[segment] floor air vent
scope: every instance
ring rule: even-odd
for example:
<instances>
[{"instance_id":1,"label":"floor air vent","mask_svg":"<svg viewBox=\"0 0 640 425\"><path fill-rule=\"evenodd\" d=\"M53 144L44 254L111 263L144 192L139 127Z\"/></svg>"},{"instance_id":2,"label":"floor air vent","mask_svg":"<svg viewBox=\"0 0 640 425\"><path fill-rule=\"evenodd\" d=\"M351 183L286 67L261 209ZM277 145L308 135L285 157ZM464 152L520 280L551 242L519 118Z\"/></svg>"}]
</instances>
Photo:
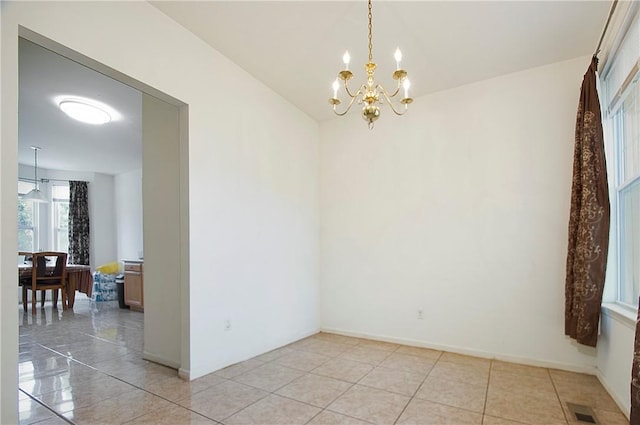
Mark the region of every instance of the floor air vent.
<instances>
[{"instance_id":1,"label":"floor air vent","mask_svg":"<svg viewBox=\"0 0 640 425\"><path fill-rule=\"evenodd\" d=\"M591 424L599 424L595 415L593 411L590 407L571 403L567 403L568 409L573 416L576 420L582 423Z\"/></svg>"}]
</instances>

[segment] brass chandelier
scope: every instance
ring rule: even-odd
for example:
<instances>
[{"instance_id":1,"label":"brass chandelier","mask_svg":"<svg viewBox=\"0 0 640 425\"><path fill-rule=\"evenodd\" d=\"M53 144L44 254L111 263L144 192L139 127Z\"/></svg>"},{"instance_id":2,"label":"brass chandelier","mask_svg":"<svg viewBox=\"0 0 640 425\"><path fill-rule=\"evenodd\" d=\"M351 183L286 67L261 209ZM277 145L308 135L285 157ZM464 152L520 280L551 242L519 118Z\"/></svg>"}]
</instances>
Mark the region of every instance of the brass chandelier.
<instances>
[{"instance_id":1,"label":"brass chandelier","mask_svg":"<svg viewBox=\"0 0 640 425\"><path fill-rule=\"evenodd\" d=\"M368 122L369 129L373 129L374 123L380 116L380 105L386 102L395 114L402 115L408 110L408 105L414 100L407 95L410 84L406 71L400 67L402 55L398 47L395 53L396 69L392 76L397 82L397 87L393 93L387 92L382 85L374 82L374 72L377 64L373 63L372 50L372 1L368 0L368 62L364 67L367 74L367 80L354 94L349 90L348 81L353 77L353 73L349 70L350 55L347 50L343 57L345 68L339 72L337 77L333 84L333 97L328 100L337 116L343 116L347 114L355 102L363 106L361 114L364 120ZM345 110L340 113L337 108L342 102L338 97L338 91L340 87L340 80L342 80L346 94L350 100ZM401 92L402 87L404 96L398 101L402 105L397 109L393 102Z\"/></svg>"}]
</instances>

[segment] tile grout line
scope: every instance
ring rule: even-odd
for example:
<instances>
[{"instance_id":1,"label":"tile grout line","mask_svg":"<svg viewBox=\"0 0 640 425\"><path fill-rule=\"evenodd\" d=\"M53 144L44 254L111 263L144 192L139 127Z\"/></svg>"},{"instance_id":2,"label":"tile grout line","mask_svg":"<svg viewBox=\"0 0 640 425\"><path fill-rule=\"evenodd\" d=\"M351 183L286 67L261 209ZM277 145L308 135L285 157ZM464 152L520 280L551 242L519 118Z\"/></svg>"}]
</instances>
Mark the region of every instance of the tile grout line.
<instances>
[{"instance_id":1,"label":"tile grout line","mask_svg":"<svg viewBox=\"0 0 640 425\"><path fill-rule=\"evenodd\" d=\"M422 380L420 384L413 394L409 399L400 413L393 423L395 425L402 416L406 410L406 409L410 403L414 400L415 400L415 396L419 391L422 387L429 376L444 353L441 350L440 353L435 361L429 370L429 371Z\"/></svg>"},{"instance_id":2,"label":"tile grout line","mask_svg":"<svg viewBox=\"0 0 640 425\"><path fill-rule=\"evenodd\" d=\"M326 361L310 370L302 370L280 364L275 361L282 357L287 355L286 354L263 364L271 363L291 370L301 372L305 372L301 376L294 379L277 388L273 391L269 392L270 395L280 397L320 409L320 411L311 418L305 424L313 420L316 416L320 415L323 411L328 410L327 407L337 399L343 395L358 383L355 383L314 373L313 370L317 369L332 360L337 359L339 354L335 356L325 355L330 358ZM307 402L291 398L287 396L276 393L276 392L306 375L310 375L338 380L349 384L351 385L333 399L326 407L320 407ZM243 385L247 385L265 392L264 389L240 382L236 381L231 377L232 381ZM263 365L261 365L236 376L235 378L251 372ZM229 416L230 417L256 403L251 404L246 406ZM308 353L319 354L302 350L296 350ZM267 397L266 396L260 399L261 400Z\"/></svg>"},{"instance_id":3,"label":"tile grout line","mask_svg":"<svg viewBox=\"0 0 640 425\"><path fill-rule=\"evenodd\" d=\"M352 388L357 384L355 383L348 383L352 384L332 400L315 415L306 422L304 423L306 424L310 423L312 421L318 416L322 414L323 412L328 411L334 413L338 413L328 409L330 405ZM348 415L344 415L354 419L359 419ZM317 376L322 376L320 375L314 375ZM346 381L341 381L344 382L348 382ZM310 371L309 374L311 374ZM300 400L295 400L298 401ZM370 421L365 421L368 422Z\"/></svg>"},{"instance_id":4,"label":"tile grout line","mask_svg":"<svg viewBox=\"0 0 640 425\"><path fill-rule=\"evenodd\" d=\"M370 366L373 368L363 376L356 382L352 383L348 381L344 381L337 378L329 377L330 378L339 380L343 382L347 382L351 384L349 388L348 388L335 398L320 412L316 416L320 415L322 412L326 411L337 414L368 423L372 423L372 422L343 413L337 412L329 409L329 406L339 398L358 384L371 388L378 389L380 388L370 387L365 384L360 384L361 381L373 371L380 367L383 362L390 357L393 353L397 351L398 347L394 350L389 351L387 350L380 350L370 347L369 349L386 353L388 354L381 361L374 365L370 363L352 359L345 358L337 356L334 358L345 360L352 361ZM360 346L360 343L353 345L351 349ZM323 376L325 375L320 375L308 372L317 376ZM311 422L313 419L312 417L307 423ZM365 346L360 348L366 348Z\"/></svg>"},{"instance_id":5,"label":"tile grout line","mask_svg":"<svg viewBox=\"0 0 640 425\"><path fill-rule=\"evenodd\" d=\"M302 370L280 364L275 361L287 355L285 354L269 361L263 363L263 365L258 366L231 378L229 380L241 385L246 385L261 391L267 392L267 395L246 406L243 407L224 419L227 419L243 410L244 410L271 395L284 398L290 400L307 405L308 406L320 409L321 410L311 418L305 424L313 420L317 416L323 412L327 408L322 408L303 401L298 400L276 393L276 392L297 380L307 375L311 374L311 371L318 368L337 357L325 355L328 359L319 365L310 370ZM253 385L237 381L233 379L252 372L266 364L272 364L298 372L303 372L303 374L280 386L271 391L260 388ZM305 353L319 354L311 352L292 348L295 351L301 351ZM353 384L336 398L336 399L350 389L354 384ZM321 375L313 374L316 376L323 376ZM282 346L276 349L284 348Z\"/></svg>"},{"instance_id":6,"label":"tile grout line","mask_svg":"<svg viewBox=\"0 0 640 425\"><path fill-rule=\"evenodd\" d=\"M482 413L481 424L484 425L486 412L486 408L489 394L489 388L491 380L492 371L493 369L494 359L490 359L489 367L489 371L486 388L483 407Z\"/></svg>"},{"instance_id":7,"label":"tile grout line","mask_svg":"<svg viewBox=\"0 0 640 425\"><path fill-rule=\"evenodd\" d=\"M393 354L396 353L399 348L398 346L394 351L383 350L388 353L384 360L380 361L377 365L373 365L370 363L361 362L357 360L341 358L339 354L331 358L336 359L351 360L360 363L366 364L373 367L373 369L351 386L360 385L370 388L387 392L405 397L409 397L409 402L415 399L422 401L428 401L435 404L462 410L472 413L484 415L484 409L482 413L464 408L440 402L420 399L416 398L415 396L424 383L435 366L441 359L445 351L439 351L438 355L435 359L412 354L398 353L417 358L433 360L433 364L429 371L421 381L417 388L414 392L413 396L393 391L370 386L366 384L362 384L361 381L371 372L379 368L387 369L397 371L411 372L404 369L389 368L382 365L384 361ZM320 366L319 366L306 373L317 376L326 377L339 380L343 382L352 383L338 378L322 375L312 372ZM408 405L408 402L407 404L396 420L398 420ZM350 387L339 396L335 398L338 398L350 389ZM290 399L290 398L279 394L273 394L276 395ZM327 408L322 409L331 412L335 412ZM290 400L301 402L300 400L292 399ZM373 348L371 348L377 351L383 351ZM317 408L318 406L310 405ZM485 397L485 404L486 402L486 395ZM302 402L302 403L309 404L309 403ZM314 352L310 351L308 352L312 353ZM343 415L345 414L341 413L339 414ZM278 360L275 359L271 361ZM454 362L453 364L458 364ZM344 415L350 417L349 415ZM488 387L488 380L487 385Z\"/></svg>"},{"instance_id":8,"label":"tile grout line","mask_svg":"<svg viewBox=\"0 0 640 425\"><path fill-rule=\"evenodd\" d=\"M70 424L74 425L74 422L73 422L69 420L61 414L60 414L47 405L36 398L22 389L18 389L18 391L23 393L28 396L31 400L42 406L51 412L57 417ZM46 420L47 419L43 419L43 421ZM38 421L38 422L42 422L42 421Z\"/></svg>"},{"instance_id":9,"label":"tile grout line","mask_svg":"<svg viewBox=\"0 0 640 425\"><path fill-rule=\"evenodd\" d=\"M307 375L312 375L336 380L350 384L351 385L330 401L326 407L320 408L320 411L306 422L304 423L307 424L314 420L313 419L321 414L325 411L342 415L354 419L369 423L372 422L341 413L329 409L329 406L339 398L354 387L372 371L376 369L379 366L371 365L370 363L362 362L356 360L340 357L340 355L350 350L348 349L334 356L329 356L331 358L322 364L306 372L301 378ZM356 382L345 381L345 380L312 372L330 361L336 359L350 361L374 367ZM318 408L318 407L305 402L287 397L279 394L273 393L275 395L287 398L294 401L299 402ZM389 357L395 350L389 352L385 359ZM361 344L356 344L351 347L352 348L359 346ZM375 351L388 352L385 350L377 350ZM278 389L280 389L289 384L287 384ZM304 351L302 348L300 351ZM310 352L309 350L304 352Z\"/></svg>"},{"instance_id":10,"label":"tile grout line","mask_svg":"<svg viewBox=\"0 0 640 425\"><path fill-rule=\"evenodd\" d=\"M551 375L550 371L547 367L547 373L554 389L555 394L558 401L560 405L561 410L562 410L565 421L568 425L569 421L569 420L566 413L564 408L563 407L563 403L558 392L555 381Z\"/></svg>"},{"instance_id":11,"label":"tile grout line","mask_svg":"<svg viewBox=\"0 0 640 425\"><path fill-rule=\"evenodd\" d=\"M311 370L303 370L304 374L299 377L294 379L270 392L268 393L275 396L284 398L316 408L320 409L320 411L306 422L307 424L323 412L327 411L340 414L354 419L363 420L341 413L332 411L328 407L336 400L356 385L370 373L381 365L371 365L370 363L360 362L356 360L348 359L340 357L340 355L349 350L346 350L334 355L329 355L301 349L299 351L315 354L321 354L329 357L329 359ZM302 378L307 375L312 375L336 380L350 384L351 385L338 395L324 408L299 400L288 397L277 393L276 392L295 381ZM353 361L357 363L365 364L373 368L355 382L347 381L333 377L312 372L334 359ZM265 363L272 363L292 370L301 371L301 370L280 364L276 362L281 356ZM393 350L375 350L389 353L385 358L387 358L397 351L399 347L397 347ZM264 389L240 382L233 380L240 384L252 386L254 388L264 391ZM240 376L248 373L258 368L254 368L237 376ZM253 403L234 413L235 414L255 403ZM370 388L381 390L378 388L366 386ZM394 391L386 391L396 394ZM355 347L360 344L356 344L352 346ZM401 395L406 397L405 393ZM368 420L364 422L370 423ZM361 385L365 386L367 385L361 384Z\"/></svg>"}]
</instances>

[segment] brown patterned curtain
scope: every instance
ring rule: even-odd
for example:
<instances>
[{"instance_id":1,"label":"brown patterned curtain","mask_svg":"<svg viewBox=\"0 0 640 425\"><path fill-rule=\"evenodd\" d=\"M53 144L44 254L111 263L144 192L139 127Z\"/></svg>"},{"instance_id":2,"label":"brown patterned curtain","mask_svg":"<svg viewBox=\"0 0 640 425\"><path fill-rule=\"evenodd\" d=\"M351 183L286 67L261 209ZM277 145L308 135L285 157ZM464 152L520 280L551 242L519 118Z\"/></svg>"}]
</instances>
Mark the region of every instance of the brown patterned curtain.
<instances>
[{"instance_id":1,"label":"brown patterned curtain","mask_svg":"<svg viewBox=\"0 0 640 425\"><path fill-rule=\"evenodd\" d=\"M87 182L77 181L70 181L69 218L69 258L68 262L72 264L90 265L89 249L90 239L88 196L88 186Z\"/></svg>"},{"instance_id":2,"label":"brown patterned curtain","mask_svg":"<svg viewBox=\"0 0 640 425\"><path fill-rule=\"evenodd\" d=\"M598 58L594 56L590 66L583 79L576 121L574 159L570 217L569 223L565 291L565 333L581 344L596 347L598 330L607 259L610 216L610 211L600 105L596 87Z\"/></svg>"},{"instance_id":3,"label":"brown patterned curtain","mask_svg":"<svg viewBox=\"0 0 640 425\"><path fill-rule=\"evenodd\" d=\"M632 370L631 393L631 403L630 424L640 424L640 310L639 308L636 324L633 363ZM640 299L639 304L640 306Z\"/></svg>"}]
</instances>

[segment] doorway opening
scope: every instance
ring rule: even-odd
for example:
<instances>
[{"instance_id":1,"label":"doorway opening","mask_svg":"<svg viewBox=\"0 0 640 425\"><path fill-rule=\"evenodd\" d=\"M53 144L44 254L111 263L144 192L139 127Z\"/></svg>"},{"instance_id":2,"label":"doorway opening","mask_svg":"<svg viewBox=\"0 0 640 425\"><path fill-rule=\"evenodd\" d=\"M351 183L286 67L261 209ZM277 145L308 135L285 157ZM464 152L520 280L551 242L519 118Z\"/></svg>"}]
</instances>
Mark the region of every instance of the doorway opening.
<instances>
[{"instance_id":1,"label":"doorway opening","mask_svg":"<svg viewBox=\"0 0 640 425\"><path fill-rule=\"evenodd\" d=\"M36 316L30 310L20 316L19 380L20 395L63 416L70 403L64 399L65 389L72 388L72 376L95 373L88 381L104 381L104 388L124 391L123 384L140 388L151 375L158 379L178 379L178 371L188 368L188 320L188 216L188 109L186 104L26 29L20 28L20 76L19 153L37 143L42 145L39 173L50 201L42 205L29 205L31 214L23 217L30 230L19 226L25 237L18 239L32 250L64 250L64 209L63 200L53 197L72 180L89 181L89 221L93 223L91 230L91 272L101 265L124 260L124 273L137 275L138 291L131 292L125 301L137 311L122 308L108 285L79 288L73 308L65 311L59 301L55 307L48 296L43 309L39 301ZM69 119L58 110L52 92L62 92L83 97L98 97L104 103L116 103L122 117L119 132L101 137L98 127L81 127L88 124L67 121L70 133L56 136L54 119ZM46 85L46 78L36 78L42 71L49 72L59 85L48 92L37 85ZM33 174L28 160L20 160L19 178L26 183ZM53 61L35 67L28 61L43 58ZM84 75L90 75L103 86L95 87ZM128 99L129 103L118 103L119 96ZM46 159L45 150L52 155Z\"/></svg>"}]
</instances>

